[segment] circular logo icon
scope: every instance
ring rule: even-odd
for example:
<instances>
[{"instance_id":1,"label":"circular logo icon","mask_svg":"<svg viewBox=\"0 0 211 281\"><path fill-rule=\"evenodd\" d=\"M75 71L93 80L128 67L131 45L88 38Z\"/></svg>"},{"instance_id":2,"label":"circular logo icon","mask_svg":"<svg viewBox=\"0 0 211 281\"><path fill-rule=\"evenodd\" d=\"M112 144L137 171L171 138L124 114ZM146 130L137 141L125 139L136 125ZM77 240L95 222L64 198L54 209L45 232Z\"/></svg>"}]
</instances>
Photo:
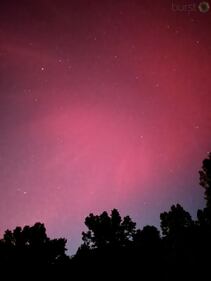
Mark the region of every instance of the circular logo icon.
<instances>
[{"instance_id":1,"label":"circular logo icon","mask_svg":"<svg viewBox=\"0 0 211 281\"><path fill-rule=\"evenodd\" d=\"M209 11L210 7L209 3L205 1L201 2L200 2L198 6L199 11L203 13L205 13Z\"/></svg>"}]
</instances>

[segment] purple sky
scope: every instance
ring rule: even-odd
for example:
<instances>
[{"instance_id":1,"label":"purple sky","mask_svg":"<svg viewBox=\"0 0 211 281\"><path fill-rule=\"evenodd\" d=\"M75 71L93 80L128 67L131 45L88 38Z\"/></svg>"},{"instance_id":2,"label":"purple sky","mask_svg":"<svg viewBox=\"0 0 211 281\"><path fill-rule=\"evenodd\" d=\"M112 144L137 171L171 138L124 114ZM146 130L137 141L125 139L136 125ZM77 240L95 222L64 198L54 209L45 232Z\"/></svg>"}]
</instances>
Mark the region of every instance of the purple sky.
<instances>
[{"instance_id":1,"label":"purple sky","mask_svg":"<svg viewBox=\"0 0 211 281\"><path fill-rule=\"evenodd\" d=\"M2 0L0 4L0 235L8 228L13 228L18 225L33 224L38 221L45 223L49 235L53 237L63 236L69 239L70 254L80 245L81 232L84 227L84 218L91 212L97 213L117 207L122 215L129 214L141 227L146 224L159 224L159 213L170 208L173 203L181 203L192 215L196 215L196 210L204 205L202 188L198 185L198 171L211 146L211 78L211 22L210 11L203 13L198 10L199 1L187 2L193 6L191 11L185 10L186 1L174 1L174 9L171 1L110 1L90 1L86 0L62 1L53 0L19 1Z\"/></svg>"}]
</instances>

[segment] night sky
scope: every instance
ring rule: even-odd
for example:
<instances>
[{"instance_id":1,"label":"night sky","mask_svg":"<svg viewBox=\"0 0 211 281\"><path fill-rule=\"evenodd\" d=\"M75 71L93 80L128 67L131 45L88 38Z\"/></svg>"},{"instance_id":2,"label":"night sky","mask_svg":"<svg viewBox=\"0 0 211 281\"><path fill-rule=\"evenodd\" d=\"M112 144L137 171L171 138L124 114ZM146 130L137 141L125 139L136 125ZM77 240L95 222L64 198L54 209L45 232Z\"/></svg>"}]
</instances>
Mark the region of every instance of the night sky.
<instances>
[{"instance_id":1,"label":"night sky","mask_svg":"<svg viewBox=\"0 0 211 281\"><path fill-rule=\"evenodd\" d=\"M142 227L147 224L159 225L159 214L175 203L180 203L195 217L197 209L204 206L203 191L199 186L198 171L204 158L211 149L211 78L211 10L205 13L199 11L198 6L199 1L173 1L176 6L172 6L172 1L122 0L89 1L76 0L70 1L48 0L21 1L1 0L0 5L0 237L7 228L34 224L38 221L45 223L48 234L52 237L66 237L69 241L68 246L72 254L80 244L81 232L84 228L84 218L91 212L96 213L117 208L123 216L128 214ZM193 5L188 10L186 3Z\"/></svg>"}]
</instances>

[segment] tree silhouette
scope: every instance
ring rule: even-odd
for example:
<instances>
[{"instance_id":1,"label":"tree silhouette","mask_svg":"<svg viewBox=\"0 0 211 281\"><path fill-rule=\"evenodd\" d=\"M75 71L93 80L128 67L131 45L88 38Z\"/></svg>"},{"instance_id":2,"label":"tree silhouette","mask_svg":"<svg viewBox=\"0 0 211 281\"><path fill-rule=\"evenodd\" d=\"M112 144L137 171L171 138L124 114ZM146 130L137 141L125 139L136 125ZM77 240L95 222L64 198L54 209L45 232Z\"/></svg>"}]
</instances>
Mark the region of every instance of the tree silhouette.
<instances>
[{"instance_id":1,"label":"tree silhouette","mask_svg":"<svg viewBox=\"0 0 211 281\"><path fill-rule=\"evenodd\" d=\"M200 184L205 190L205 194L206 206L209 208L211 208L211 153L209 153L208 158L204 159L202 166L202 170L199 171L200 177Z\"/></svg>"},{"instance_id":2,"label":"tree silhouette","mask_svg":"<svg viewBox=\"0 0 211 281\"><path fill-rule=\"evenodd\" d=\"M65 252L66 250L65 246L66 244L66 240L62 238L58 239L51 239L47 237L46 230L44 224L36 223L33 227L26 226L22 229L21 227L16 227L13 231L7 230L5 232L3 238L0 242L0 259L3 264L11 264L30 265L37 264L41 265L45 265L57 264L67 259Z\"/></svg>"},{"instance_id":3,"label":"tree silhouette","mask_svg":"<svg viewBox=\"0 0 211 281\"><path fill-rule=\"evenodd\" d=\"M135 255L141 259L147 260L151 262L156 260L157 263L158 261L157 259L160 254L161 246L161 239L160 234L158 230L155 226L151 226L147 225L141 230L138 229L135 234L133 240L133 251Z\"/></svg>"},{"instance_id":4,"label":"tree silhouette","mask_svg":"<svg viewBox=\"0 0 211 281\"><path fill-rule=\"evenodd\" d=\"M204 189L204 197L206 201L206 207L202 210L198 210L197 214L198 222L198 223L203 231L207 232L209 230L210 233L211 231L211 153L209 153L208 158L204 159L203 163L202 164L202 170L199 171L200 179L200 184Z\"/></svg>"},{"instance_id":5,"label":"tree silhouette","mask_svg":"<svg viewBox=\"0 0 211 281\"><path fill-rule=\"evenodd\" d=\"M162 233L163 235L168 237L177 235L177 234L182 232L189 227L192 226L193 222L190 214L186 211L183 208L180 204L175 205L172 206L170 211L169 212L165 212L160 214L161 224Z\"/></svg>"},{"instance_id":6,"label":"tree silhouette","mask_svg":"<svg viewBox=\"0 0 211 281\"><path fill-rule=\"evenodd\" d=\"M183 275L183 277L187 276L191 277L191 269L194 263L195 263L194 259L195 243L196 243L195 239L196 235L195 224L190 215L187 211L186 212L180 204L172 206L169 212L165 212L160 215L161 222L161 226L163 237L162 241L163 243L162 247L162 251L164 255L164 259L166 264L167 275L171 276L172 272L176 269L175 276L175 280L181 279Z\"/></svg>"},{"instance_id":7,"label":"tree silhouette","mask_svg":"<svg viewBox=\"0 0 211 281\"><path fill-rule=\"evenodd\" d=\"M67 265L67 267L62 267L77 274L79 280L81 276L77 269L78 267L83 268L86 274L90 272L90 278L99 277L97 271L100 270L104 277L121 279L125 278L125 273L131 280L136 277L138 273L142 279L151 280L159 279L166 280L194 279L197 273L204 280L209 270L209 257L211 250L211 153L209 157L202 162L202 171L199 171L200 177L200 184L205 190L206 207L202 210L198 210L197 216L198 220L193 221L190 214L179 204L171 206L170 210L160 214L160 221L162 236L155 226L144 226L142 230L136 228L136 223L132 221L129 216L121 217L117 209L113 209L110 214L105 211L99 215L91 214L85 218L85 224L89 230L82 233L82 238L83 242L76 254L70 260L65 253L66 240L62 238L58 239L51 239L47 236L45 226L41 223L37 223L33 226L17 227L12 231L6 230L3 237L0 241L0 265L13 267L17 266L24 269L34 265L37 269L50 266L50 272L56 272L55 265ZM64 270L57 275L61 278L61 273L68 272Z\"/></svg>"},{"instance_id":8,"label":"tree silhouette","mask_svg":"<svg viewBox=\"0 0 211 281\"><path fill-rule=\"evenodd\" d=\"M147 225L148 226L144 226L143 230L137 230L136 234L134 236L134 243L135 247L148 248L153 248L159 244L161 240L159 231L158 230L155 226L151 226Z\"/></svg>"},{"instance_id":9,"label":"tree silhouette","mask_svg":"<svg viewBox=\"0 0 211 281\"><path fill-rule=\"evenodd\" d=\"M144 226L142 230L138 229L135 234L133 238L132 249L129 261L131 260L130 264L130 268L134 268L136 275L141 272L143 279L149 280L153 280L158 278L160 269L160 261L162 260L161 253L161 238L158 229L154 226L146 225L148 226ZM134 267L135 264L135 269Z\"/></svg>"},{"instance_id":10,"label":"tree silhouette","mask_svg":"<svg viewBox=\"0 0 211 281\"><path fill-rule=\"evenodd\" d=\"M87 247L91 249L99 249L107 247L105 246L116 247L124 247L128 245L132 240L136 227L136 223L132 221L128 215L122 219L117 209L112 209L110 217L107 212L104 212L100 215L95 215L91 214L85 219L85 223L89 230L82 233L82 239Z\"/></svg>"}]
</instances>

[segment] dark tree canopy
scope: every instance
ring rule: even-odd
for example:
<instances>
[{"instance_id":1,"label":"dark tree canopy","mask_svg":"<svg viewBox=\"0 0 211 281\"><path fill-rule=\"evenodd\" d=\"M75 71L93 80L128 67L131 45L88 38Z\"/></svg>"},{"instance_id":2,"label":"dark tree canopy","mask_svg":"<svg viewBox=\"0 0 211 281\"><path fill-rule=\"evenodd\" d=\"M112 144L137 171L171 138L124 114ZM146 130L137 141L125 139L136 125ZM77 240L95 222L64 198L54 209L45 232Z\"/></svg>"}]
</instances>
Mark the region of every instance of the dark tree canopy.
<instances>
[{"instance_id":1,"label":"dark tree canopy","mask_svg":"<svg viewBox=\"0 0 211 281\"><path fill-rule=\"evenodd\" d=\"M107 246L116 247L121 246L125 246L131 241L136 229L136 223L133 222L129 216L127 216L122 219L117 209L112 209L110 217L107 212L104 212L100 215L95 215L91 214L85 219L85 223L89 230L82 233L82 238L86 246L91 249L98 248L103 248Z\"/></svg>"},{"instance_id":2,"label":"dark tree canopy","mask_svg":"<svg viewBox=\"0 0 211 281\"><path fill-rule=\"evenodd\" d=\"M136 252L140 251L140 255L144 256L145 260L148 257L152 260L153 256L155 258L156 257L161 245L161 240L160 233L156 227L154 226L146 225L148 226L144 226L144 228L142 230L138 229L135 234L133 240L133 248L134 248Z\"/></svg>"},{"instance_id":3,"label":"dark tree canopy","mask_svg":"<svg viewBox=\"0 0 211 281\"><path fill-rule=\"evenodd\" d=\"M199 171L200 179L200 184L205 190L205 198L207 207L211 208L211 153L209 153L208 158L206 158L203 162L202 166L202 170Z\"/></svg>"},{"instance_id":4,"label":"dark tree canopy","mask_svg":"<svg viewBox=\"0 0 211 281\"><path fill-rule=\"evenodd\" d=\"M186 228L190 227L193 223L191 216L187 211L185 211L181 205L177 204L176 206L174 205L172 206L170 211L168 212L161 213L160 217L161 221L161 225L162 233L165 237L166 236L176 235L181 232Z\"/></svg>"},{"instance_id":5,"label":"dark tree canopy","mask_svg":"<svg viewBox=\"0 0 211 281\"><path fill-rule=\"evenodd\" d=\"M36 223L33 227L26 226L22 229L21 227L17 227L12 231L9 230L5 231L3 238L0 242L0 259L2 263L8 262L12 264L20 264L24 265L41 264L54 264L59 263L67 257L65 253L66 249L65 247L66 243L66 239L61 238L59 239L51 239L47 237L46 230L44 224Z\"/></svg>"},{"instance_id":6,"label":"dark tree canopy","mask_svg":"<svg viewBox=\"0 0 211 281\"><path fill-rule=\"evenodd\" d=\"M160 241L160 234L158 229L154 226L146 225L148 226L143 226L145 227L141 230L138 229L135 235L134 236L134 240L135 244L146 245L152 244L156 243L155 244L159 241Z\"/></svg>"},{"instance_id":7,"label":"dark tree canopy","mask_svg":"<svg viewBox=\"0 0 211 281\"><path fill-rule=\"evenodd\" d=\"M79 274L85 272L87 277L102 279L103 277L108 279L113 278L119 280L124 279L128 275L130 280L137 278L145 280L171 280L173 281L187 279L188 280L194 280L198 272L201 280L206 280L209 269L210 262L209 257L211 250L211 156L209 153L209 158L204 160L200 174L200 184L205 190L206 207L197 213L197 220L193 221L190 214L179 204L171 206L170 210L160 214L160 219L162 236L155 226L145 225L142 230L136 228L136 224L129 216L121 217L117 209L113 209L110 214L105 211L99 215L91 214L85 218L85 224L89 230L82 233L83 242L74 256L70 259L65 253L66 240L62 238L58 239L51 239L47 236L45 226L41 223L37 223L33 226L17 227L13 230L6 230L3 237L0 241L0 263L1 269L8 266L11 268L17 267L22 269L21 276L25 269L34 266L38 269L49 268L54 277L55 268L60 270L60 265L64 265L63 271L58 274L60 280L62 272L69 272L77 274L78 280L85 276ZM48 265L58 265L53 267ZM78 271L78 268L83 269Z\"/></svg>"}]
</instances>

